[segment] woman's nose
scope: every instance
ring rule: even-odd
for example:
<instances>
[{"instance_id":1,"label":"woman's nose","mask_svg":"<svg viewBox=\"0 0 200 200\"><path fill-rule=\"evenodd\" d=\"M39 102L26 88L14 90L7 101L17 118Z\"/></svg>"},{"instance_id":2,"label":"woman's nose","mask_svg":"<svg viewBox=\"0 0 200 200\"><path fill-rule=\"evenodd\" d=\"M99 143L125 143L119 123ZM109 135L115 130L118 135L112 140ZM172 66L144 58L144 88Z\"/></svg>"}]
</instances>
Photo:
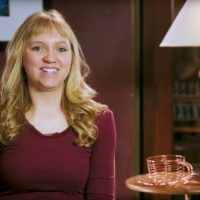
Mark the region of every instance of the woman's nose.
<instances>
[{"instance_id":1,"label":"woman's nose","mask_svg":"<svg viewBox=\"0 0 200 200\"><path fill-rule=\"evenodd\" d=\"M56 56L54 52L53 51L50 51L46 52L46 53L44 57L44 61L50 63L57 61L56 60Z\"/></svg>"}]
</instances>

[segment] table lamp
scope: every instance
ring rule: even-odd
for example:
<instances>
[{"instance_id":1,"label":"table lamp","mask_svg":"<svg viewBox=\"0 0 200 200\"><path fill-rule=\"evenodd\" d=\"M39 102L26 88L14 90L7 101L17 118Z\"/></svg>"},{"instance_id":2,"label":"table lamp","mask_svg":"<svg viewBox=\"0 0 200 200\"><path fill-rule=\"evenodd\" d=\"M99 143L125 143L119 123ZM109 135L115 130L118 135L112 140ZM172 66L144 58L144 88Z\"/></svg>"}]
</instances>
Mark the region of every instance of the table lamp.
<instances>
[{"instance_id":1,"label":"table lamp","mask_svg":"<svg viewBox=\"0 0 200 200\"><path fill-rule=\"evenodd\" d=\"M200 0L186 0L186 1L170 27L164 38L160 44L159 46L162 47L199 47L200 45Z\"/></svg>"}]
</instances>

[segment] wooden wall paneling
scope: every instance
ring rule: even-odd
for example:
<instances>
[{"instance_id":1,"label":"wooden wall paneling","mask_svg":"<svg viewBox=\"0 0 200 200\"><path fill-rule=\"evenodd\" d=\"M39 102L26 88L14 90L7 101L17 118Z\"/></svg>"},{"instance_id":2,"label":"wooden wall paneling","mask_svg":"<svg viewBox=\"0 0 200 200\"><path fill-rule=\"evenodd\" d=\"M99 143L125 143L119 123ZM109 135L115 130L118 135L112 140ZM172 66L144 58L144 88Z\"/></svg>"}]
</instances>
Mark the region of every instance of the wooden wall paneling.
<instances>
[{"instance_id":1,"label":"wooden wall paneling","mask_svg":"<svg viewBox=\"0 0 200 200\"><path fill-rule=\"evenodd\" d=\"M146 158L151 155L162 154L167 154L171 153L172 149L172 118L171 95L171 49L167 48L160 48L159 45L165 34L168 29L171 22L171 6L170 1L166 1L154 0L150 1L146 0L143 0L143 99L143 128L144 132L143 141L143 162L144 172L147 172L146 165ZM170 199L170 196L166 195L152 195L145 195L145 199Z\"/></svg>"},{"instance_id":2,"label":"wooden wall paneling","mask_svg":"<svg viewBox=\"0 0 200 200\"><path fill-rule=\"evenodd\" d=\"M155 12L156 14L155 20L157 25L156 29L155 46L155 63L156 71L155 69L156 77L156 89L157 93L156 106L156 122L157 120L156 127L156 144L155 153L166 154L172 152L172 142L173 138L172 123L172 66L172 48L163 48L159 47L159 45L167 31L171 22L171 7L169 2L162 2L157 0L156 6L156 10L161 12Z\"/></svg>"},{"instance_id":3,"label":"wooden wall paneling","mask_svg":"<svg viewBox=\"0 0 200 200\"><path fill-rule=\"evenodd\" d=\"M155 71L154 66L154 54L153 47L154 31L153 33L154 27L154 23L152 19L153 18L152 16L155 11L154 8L154 4L150 1L146 1L144 0L142 4L142 39L142 67L143 75L142 79L143 85L142 91L143 89L143 121L142 119L143 127L143 151L144 165L144 169L146 169L146 164L145 159L148 155L152 155L154 151L155 125L155 81L154 83L155 78L154 71Z\"/></svg>"}]
</instances>

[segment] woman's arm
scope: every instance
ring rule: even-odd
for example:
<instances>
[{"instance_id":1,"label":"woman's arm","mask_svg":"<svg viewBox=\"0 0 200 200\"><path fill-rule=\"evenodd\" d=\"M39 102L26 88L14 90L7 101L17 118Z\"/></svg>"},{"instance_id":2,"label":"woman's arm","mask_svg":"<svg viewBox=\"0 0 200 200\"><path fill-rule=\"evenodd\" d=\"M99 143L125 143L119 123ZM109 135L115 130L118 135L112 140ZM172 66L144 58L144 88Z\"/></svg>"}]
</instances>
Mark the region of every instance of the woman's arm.
<instances>
[{"instance_id":1,"label":"woman's arm","mask_svg":"<svg viewBox=\"0 0 200 200\"><path fill-rule=\"evenodd\" d=\"M87 185L86 196L86 200L113 200L115 193L115 160L116 138L116 131L114 117L112 111L106 109L102 115L97 118L97 124L99 132L98 133L98 137L96 143L94 144L94 148L91 156L90 165L90 171Z\"/></svg>"}]
</instances>

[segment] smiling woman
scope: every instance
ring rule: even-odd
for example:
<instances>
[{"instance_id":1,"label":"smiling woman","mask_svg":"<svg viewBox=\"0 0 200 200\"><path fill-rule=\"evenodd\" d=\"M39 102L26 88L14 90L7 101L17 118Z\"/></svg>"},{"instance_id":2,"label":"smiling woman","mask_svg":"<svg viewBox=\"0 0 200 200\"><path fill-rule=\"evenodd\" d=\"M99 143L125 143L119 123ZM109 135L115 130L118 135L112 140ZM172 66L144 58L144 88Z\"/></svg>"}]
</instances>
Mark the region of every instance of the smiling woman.
<instances>
[{"instance_id":1,"label":"smiling woman","mask_svg":"<svg viewBox=\"0 0 200 200\"><path fill-rule=\"evenodd\" d=\"M64 82L68 75L70 70L72 59L72 52L68 38L60 35L56 29L52 29L52 31L34 36L30 37L27 42L23 56L23 64L27 77L28 84L31 90L60 90L61 95L63 90Z\"/></svg>"},{"instance_id":2,"label":"smiling woman","mask_svg":"<svg viewBox=\"0 0 200 200\"><path fill-rule=\"evenodd\" d=\"M0 200L22 200L33 199L42 200L46 199L51 200L110 200L114 199L115 193L115 157L116 135L114 118L111 110L107 106L95 101L96 91L86 83L85 78L89 72L89 67L86 63L78 41L71 28L67 23L62 15L55 10L36 12L28 17L17 30L10 42L7 49L7 55L6 66L1 80L0 89L0 105L1 111L0 122Z\"/></svg>"}]
</instances>

